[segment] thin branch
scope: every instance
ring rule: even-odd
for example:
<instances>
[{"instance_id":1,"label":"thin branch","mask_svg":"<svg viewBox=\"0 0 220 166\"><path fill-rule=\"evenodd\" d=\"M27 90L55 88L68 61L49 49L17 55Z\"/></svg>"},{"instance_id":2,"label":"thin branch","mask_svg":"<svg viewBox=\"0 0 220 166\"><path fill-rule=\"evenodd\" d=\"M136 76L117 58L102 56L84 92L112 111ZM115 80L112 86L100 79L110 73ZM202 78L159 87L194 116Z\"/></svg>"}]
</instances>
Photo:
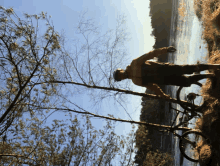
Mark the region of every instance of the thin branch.
<instances>
[{"instance_id":1,"label":"thin branch","mask_svg":"<svg viewBox=\"0 0 220 166\"><path fill-rule=\"evenodd\" d=\"M24 84L25 85L22 85L16 96L8 108L5 112L0 119L0 124L4 119L14 106L16 102L21 94L21 93L23 90L27 85L31 79L34 75L38 68L41 63L40 63L44 57L45 55L45 51L49 44L51 39L52 39L53 33L52 34L50 40L49 39L44 49L44 53L42 57L36 65L34 70L33 71L30 76Z\"/></svg>"},{"instance_id":2,"label":"thin branch","mask_svg":"<svg viewBox=\"0 0 220 166\"><path fill-rule=\"evenodd\" d=\"M36 161L35 159L27 157L22 155L10 154L0 154L0 156L8 156L17 157L15 158L20 157L25 158Z\"/></svg>"},{"instance_id":3,"label":"thin branch","mask_svg":"<svg viewBox=\"0 0 220 166\"><path fill-rule=\"evenodd\" d=\"M172 98L168 99L165 99L159 96L152 94L141 93L128 90L121 89L108 87L96 86L89 85L81 83L75 82L71 81L73 82L59 81L49 81L47 82L36 83L33 85L37 85L45 83L56 83L69 84L73 84L88 87L86 88L101 89L110 91L114 91L121 92L126 94L130 94L140 96L148 97L154 99L162 99L166 101L179 104L180 103L181 103L187 106L191 107L196 106L194 107L198 107L198 105L193 105L193 104L188 102L184 100L180 100L180 102L176 99Z\"/></svg>"},{"instance_id":4,"label":"thin branch","mask_svg":"<svg viewBox=\"0 0 220 166\"><path fill-rule=\"evenodd\" d=\"M93 115L91 116L107 119L117 121L129 123L131 123L149 126L159 128L159 127L168 129L177 130L185 130L183 131L195 130L190 128L185 127L173 126L175 127L170 126L157 124L144 122L136 121L128 120L120 119L104 116L99 115L92 113L91 113L87 111L81 112L83 111L77 111L72 109L64 108L55 108L47 107L43 107L35 106L41 109L51 109L60 110L73 112L83 114ZM34 106L33 104L32 106Z\"/></svg>"}]
</instances>

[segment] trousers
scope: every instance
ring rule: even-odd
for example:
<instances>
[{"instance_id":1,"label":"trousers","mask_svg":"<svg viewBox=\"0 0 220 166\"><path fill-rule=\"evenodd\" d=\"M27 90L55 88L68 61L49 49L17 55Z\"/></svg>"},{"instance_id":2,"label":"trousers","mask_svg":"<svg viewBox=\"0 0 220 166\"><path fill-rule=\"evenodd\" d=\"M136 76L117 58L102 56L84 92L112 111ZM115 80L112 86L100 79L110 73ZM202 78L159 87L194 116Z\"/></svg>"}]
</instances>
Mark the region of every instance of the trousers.
<instances>
[{"instance_id":1,"label":"trousers","mask_svg":"<svg viewBox=\"0 0 220 166\"><path fill-rule=\"evenodd\" d=\"M157 66L152 66L142 65L142 85L146 85L150 83L155 83L159 85L167 85L182 86L187 87L191 86L191 84L203 79L207 78L211 78L214 77L214 74L200 74L188 76L183 75L186 74L193 74L194 72L198 72L211 69L220 69L220 65L212 64L205 64L185 65L180 65L170 64L162 65L161 63Z\"/></svg>"}]
</instances>

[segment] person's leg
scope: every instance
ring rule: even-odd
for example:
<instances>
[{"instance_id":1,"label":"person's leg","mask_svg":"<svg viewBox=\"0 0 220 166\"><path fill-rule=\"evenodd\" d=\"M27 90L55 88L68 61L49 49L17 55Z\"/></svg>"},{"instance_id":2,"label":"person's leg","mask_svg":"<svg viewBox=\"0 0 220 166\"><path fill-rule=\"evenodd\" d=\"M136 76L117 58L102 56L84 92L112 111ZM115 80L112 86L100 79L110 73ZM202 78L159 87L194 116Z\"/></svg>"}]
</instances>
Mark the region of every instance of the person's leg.
<instances>
[{"instance_id":1,"label":"person's leg","mask_svg":"<svg viewBox=\"0 0 220 166\"><path fill-rule=\"evenodd\" d=\"M199 72L200 71L202 71L212 69L217 70L215 69L220 69L220 64L197 64Z\"/></svg>"},{"instance_id":2,"label":"person's leg","mask_svg":"<svg viewBox=\"0 0 220 166\"><path fill-rule=\"evenodd\" d=\"M172 76L165 76L162 78L160 79L164 81L159 85L171 85L178 86L189 87L191 86L191 82L188 76L180 75L174 75Z\"/></svg>"},{"instance_id":3,"label":"person's leg","mask_svg":"<svg viewBox=\"0 0 220 166\"><path fill-rule=\"evenodd\" d=\"M212 69L216 70L214 69L220 69L220 65L218 64L195 64L191 65L184 65L180 66L182 67L182 72L185 74L193 74L194 72L198 72L206 70Z\"/></svg>"},{"instance_id":4,"label":"person's leg","mask_svg":"<svg viewBox=\"0 0 220 166\"><path fill-rule=\"evenodd\" d=\"M187 76L183 75L177 76L179 75L167 76L162 76L159 83L158 81L157 84L162 85L172 85L177 86L190 87L191 85L192 84L199 81L200 80L207 78L212 78L214 77L215 79L215 75L213 74L198 74L200 75L195 75Z\"/></svg>"},{"instance_id":5,"label":"person's leg","mask_svg":"<svg viewBox=\"0 0 220 166\"><path fill-rule=\"evenodd\" d=\"M213 74L200 74L198 75L194 75L188 76L189 80L190 80L191 84L199 81L200 80L208 78L212 78L216 76Z\"/></svg>"}]
</instances>

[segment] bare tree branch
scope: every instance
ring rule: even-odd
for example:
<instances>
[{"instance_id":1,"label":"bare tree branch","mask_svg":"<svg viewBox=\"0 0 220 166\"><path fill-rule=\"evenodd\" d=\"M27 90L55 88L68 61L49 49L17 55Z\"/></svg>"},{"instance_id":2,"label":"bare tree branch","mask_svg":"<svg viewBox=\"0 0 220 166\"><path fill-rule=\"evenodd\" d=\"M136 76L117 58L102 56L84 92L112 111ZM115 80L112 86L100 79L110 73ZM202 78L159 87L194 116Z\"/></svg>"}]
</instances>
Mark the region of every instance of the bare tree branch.
<instances>
[{"instance_id":1,"label":"bare tree branch","mask_svg":"<svg viewBox=\"0 0 220 166\"><path fill-rule=\"evenodd\" d=\"M148 94L136 92L128 90L121 89L108 87L96 86L89 85L85 84L72 81L73 82L59 81L51 81L49 82L36 83L33 85L37 85L45 83L56 83L69 84L73 84L88 87L86 88L100 89L110 91L122 92L122 93L135 95L139 96L148 97L154 99L162 99L169 102L176 103L178 104L180 102L176 101L178 100L173 98L167 99L165 99L159 96L152 94ZM183 100L181 100L182 103L187 106L193 107L193 104ZM196 107L198 106L196 105L195 105Z\"/></svg>"}]
</instances>

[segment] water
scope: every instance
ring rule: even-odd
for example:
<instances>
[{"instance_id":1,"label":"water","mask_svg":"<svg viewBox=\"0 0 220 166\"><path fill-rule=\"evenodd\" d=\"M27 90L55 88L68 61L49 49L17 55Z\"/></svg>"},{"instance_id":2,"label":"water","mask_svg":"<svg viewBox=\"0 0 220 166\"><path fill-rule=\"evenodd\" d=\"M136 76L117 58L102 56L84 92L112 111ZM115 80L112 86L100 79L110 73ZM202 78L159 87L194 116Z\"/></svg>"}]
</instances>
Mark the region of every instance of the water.
<instances>
[{"instance_id":1,"label":"water","mask_svg":"<svg viewBox=\"0 0 220 166\"><path fill-rule=\"evenodd\" d=\"M192 0L179 0L177 1L173 0L172 18L171 31L170 45L174 45L177 50L175 53L169 55L168 58L169 61L176 64L196 64L198 60L202 63L206 63L208 62L204 59L208 53L206 48L207 46L201 38L203 29L201 24L194 13L193 2ZM181 159L179 148L179 139L174 137L172 141L172 147L174 158L174 162L175 166L199 166L199 163L194 163L184 158ZM168 86L166 91L171 91L171 96L176 97L176 92L178 87L174 87ZM193 119L188 126L190 128L195 128L195 119ZM185 16L177 15L178 11L178 7L182 8L182 10ZM178 105L174 105L177 109L184 110ZM187 91L196 90L195 88L190 88L192 89L187 89ZM205 83L205 80L202 80L201 83ZM175 117L175 113L173 113L173 118ZM181 130L179 133L181 136ZM196 104L198 104L198 100ZM200 72L203 73L205 72Z\"/></svg>"}]
</instances>

